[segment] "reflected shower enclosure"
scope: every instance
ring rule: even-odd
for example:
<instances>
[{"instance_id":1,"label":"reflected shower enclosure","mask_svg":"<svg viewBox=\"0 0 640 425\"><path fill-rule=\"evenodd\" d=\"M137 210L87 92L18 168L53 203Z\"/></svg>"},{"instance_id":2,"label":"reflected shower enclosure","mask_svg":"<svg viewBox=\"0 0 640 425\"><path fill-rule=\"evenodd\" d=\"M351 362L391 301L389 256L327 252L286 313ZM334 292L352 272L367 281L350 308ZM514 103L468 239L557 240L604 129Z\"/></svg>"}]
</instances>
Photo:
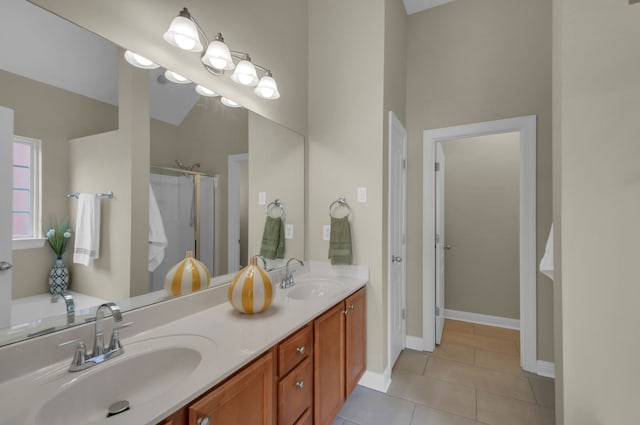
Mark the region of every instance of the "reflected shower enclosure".
<instances>
[{"instance_id":1,"label":"reflected shower enclosure","mask_svg":"<svg viewBox=\"0 0 640 425\"><path fill-rule=\"evenodd\" d=\"M155 197L162 220L167 241L163 259L159 266L149 273L149 291L163 290L165 277L170 268L185 258L186 251L193 251L196 258L204 263L213 277L215 275L214 266L214 245L215 203L217 180L217 176L211 176L204 173L167 167L152 166L150 177L151 188Z\"/></svg>"}]
</instances>

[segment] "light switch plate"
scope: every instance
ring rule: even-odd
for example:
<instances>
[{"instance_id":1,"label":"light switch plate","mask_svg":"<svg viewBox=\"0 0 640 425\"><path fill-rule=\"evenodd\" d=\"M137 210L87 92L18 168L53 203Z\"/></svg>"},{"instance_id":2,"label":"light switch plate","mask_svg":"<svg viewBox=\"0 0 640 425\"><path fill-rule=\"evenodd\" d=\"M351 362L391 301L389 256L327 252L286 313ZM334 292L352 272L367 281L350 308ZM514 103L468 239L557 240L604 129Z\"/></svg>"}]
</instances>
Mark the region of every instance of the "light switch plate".
<instances>
[{"instance_id":1,"label":"light switch plate","mask_svg":"<svg viewBox=\"0 0 640 425\"><path fill-rule=\"evenodd\" d=\"M266 192L259 192L258 197L258 204L261 205L266 205Z\"/></svg>"},{"instance_id":2,"label":"light switch plate","mask_svg":"<svg viewBox=\"0 0 640 425\"><path fill-rule=\"evenodd\" d=\"M360 203L366 203L367 201L367 188L365 187L358 187L357 190L357 202Z\"/></svg>"},{"instance_id":3,"label":"light switch plate","mask_svg":"<svg viewBox=\"0 0 640 425\"><path fill-rule=\"evenodd\" d=\"M323 240L327 241L330 240L330 234L331 226L327 224L323 225Z\"/></svg>"},{"instance_id":4,"label":"light switch plate","mask_svg":"<svg viewBox=\"0 0 640 425\"><path fill-rule=\"evenodd\" d=\"M294 225L292 224L286 224L285 227L284 235L285 239L286 239L290 240L294 238Z\"/></svg>"}]
</instances>

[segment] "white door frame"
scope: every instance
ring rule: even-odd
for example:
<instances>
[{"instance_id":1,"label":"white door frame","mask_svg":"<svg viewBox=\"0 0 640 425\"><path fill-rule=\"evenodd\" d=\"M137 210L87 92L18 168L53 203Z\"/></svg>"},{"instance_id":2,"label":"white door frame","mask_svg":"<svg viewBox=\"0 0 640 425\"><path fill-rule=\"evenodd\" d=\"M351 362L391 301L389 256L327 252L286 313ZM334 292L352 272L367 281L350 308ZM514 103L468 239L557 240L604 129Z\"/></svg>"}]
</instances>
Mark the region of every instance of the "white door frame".
<instances>
[{"instance_id":1,"label":"white door frame","mask_svg":"<svg viewBox=\"0 0 640 425\"><path fill-rule=\"evenodd\" d=\"M240 169L242 163L248 162L249 158L249 153L244 154L236 154L228 156L228 228L227 232L228 250L228 273L232 273L239 270L240 258L240 248L238 242L240 238Z\"/></svg>"},{"instance_id":2,"label":"white door frame","mask_svg":"<svg viewBox=\"0 0 640 425\"><path fill-rule=\"evenodd\" d=\"M402 310L406 311L406 239L407 217L407 170L405 165L402 171L404 207L402 217L402 226L405 237L405 241L402 245L401 260L403 265L401 298ZM391 174L392 163L391 148L391 141L394 129L398 130L403 136L402 145L403 157L406 162L407 154L407 133L405 128L401 122L393 112L389 111L388 133L389 147L389 177ZM392 280L391 275L391 256L394 254L391 248L391 232L392 228L391 217L391 202L389 202L388 209L388 215L389 219L388 228L388 262L387 273L388 295L392 289L391 284ZM388 359L392 359L391 348L391 331L392 327L391 318L392 309L391 296L387 297L388 304L387 308L388 314ZM402 348L406 347L406 319L402 319ZM388 200L392 199L391 194L391 185L388 186L389 193Z\"/></svg>"},{"instance_id":3,"label":"white door frame","mask_svg":"<svg viewBox=\"0 0 640 425\"><path fill-rule=\"evenodd\" d=\"M14 110L0 106L0 159L2 163L0 167L0 192L5 200L12 199L12 187L13 175L12 158L14 134ZM0 208L0 262L6 262L5 267L10 267L12 260L12 213L11 202L5 202L3 208ZM12 272L10 268L0 272L0 327L8 327L11 323L12 277Z\"/></svg>"},{"instance_id":4,"label":"white door frame","mask_svg":"<svg viewBox=\"0 0 640 425\"><path fill-rule=\"evenodd\" d=\"M423 338L424 350L432 352L435 348L435 287L434 268L435 250L434 245L435 235L434 147L436 142L466 137L474 137L499 133L520 132L520 201L519 250L520 264L519 271L520 293L520 323L521 367L525 370L536 373L537 369L536 258L536 115L527 116L428 130L423 132L423 293Z\"/></svg>"}]
</instances>

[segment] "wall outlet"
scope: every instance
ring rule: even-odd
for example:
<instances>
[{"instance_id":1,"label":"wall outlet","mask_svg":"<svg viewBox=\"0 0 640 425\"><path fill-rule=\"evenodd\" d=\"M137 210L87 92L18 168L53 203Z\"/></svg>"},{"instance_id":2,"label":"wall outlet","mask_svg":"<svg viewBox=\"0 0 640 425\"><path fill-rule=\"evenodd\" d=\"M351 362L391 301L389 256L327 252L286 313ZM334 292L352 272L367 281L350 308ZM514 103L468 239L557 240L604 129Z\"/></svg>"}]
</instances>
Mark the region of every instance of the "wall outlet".
<instances>
[{"instance_id":1,"label":"wall outlet","mask_svg":"<svg viewBox=\"0 0 640 425\"><path fill-rule=\"evenodd\" d=\"M258 204L261 205L266 205L266 192L259 192L258 195Z\"/></svg>"},{"instance_id":2,"label":"wall outlet","mask_svg":"<svg viewBox=\"0 0 640 425\"><path fill-rule=\"evenodd\" d=\"M294 225L292 224L286 224L285 227L284 235L285 239L286 239L290 240L294 238Z\"/></svg>"},{"instance_id":3,"label":"wall outlet","mask_svg":"<svg viewBox=\"0 0 640 425\"><path fill-rule=\"evenodd\" d=\"M360 203L366 203L367 201L367 188L365 187L358 187L357 190L357 202Z\"/></svg>"},{"instance_id":4,"label":"wall outlet","mask_svg":"<svg viewBox=\"0 0 640 425\"><path fill-rule=\"evenodd\" d=\"M327 224L323 225L323 240L327 241L330 240L330 236L331 226Z\"/></svg>"}]
</instances>

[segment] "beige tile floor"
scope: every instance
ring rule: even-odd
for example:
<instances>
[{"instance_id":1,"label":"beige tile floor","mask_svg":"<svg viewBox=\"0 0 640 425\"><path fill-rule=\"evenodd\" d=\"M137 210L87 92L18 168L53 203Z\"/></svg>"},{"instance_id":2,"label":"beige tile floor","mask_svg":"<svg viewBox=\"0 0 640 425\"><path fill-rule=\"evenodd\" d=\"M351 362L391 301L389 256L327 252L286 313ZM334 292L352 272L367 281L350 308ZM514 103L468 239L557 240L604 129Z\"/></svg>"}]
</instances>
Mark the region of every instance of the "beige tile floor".
<instances>
[{"instance_id":1,"label":"beige tile floor","mask_svg":"<svg viewBox=\"0 0 640 425\"><path fill-rule=\"evenodd\" d=\"M554 425L554 380L523 372L519 366L519 331L455 321L446 320L442 343L433 353L405 350L401 354L393 370L391 386L387 395L358 386L332 425Z\"/></svg>"}]
</instances>

